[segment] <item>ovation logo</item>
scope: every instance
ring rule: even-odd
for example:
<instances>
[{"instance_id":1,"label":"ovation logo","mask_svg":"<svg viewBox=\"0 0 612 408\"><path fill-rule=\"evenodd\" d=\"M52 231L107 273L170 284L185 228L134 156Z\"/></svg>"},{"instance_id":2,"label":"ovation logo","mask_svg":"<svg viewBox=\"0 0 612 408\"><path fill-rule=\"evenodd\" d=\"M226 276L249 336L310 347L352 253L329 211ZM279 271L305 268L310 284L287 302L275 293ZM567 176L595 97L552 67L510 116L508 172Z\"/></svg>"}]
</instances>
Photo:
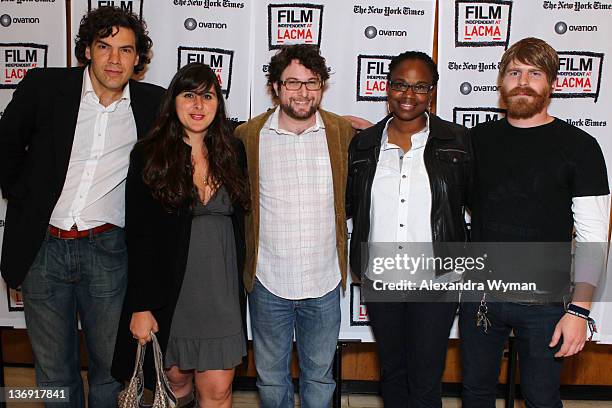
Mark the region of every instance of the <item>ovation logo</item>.
<instances>
[{"instance_id":1,"label":"ovation logo","mask_svg":"<svg viewBox=\"0 0 612 408\"><path fill-rule=\"evenodd\" d=\"M12 24L39 24L41 20L37 17L12 17L8 14L4 14L0 16L0 26L4 27L8 27Z\"/></svg>"},{"instance_id":2,"label":"ovation logo","mask_svg":"<svg viewBox=\"0 0 612 408\"><path fill-rule=\"evenodd\" d=\"M464 95L468 95L473 92L496 92L500 89L498 85L473 85L469 82L463 82L459 88L460 93Z\"/></svg>"},{"instance_id":3,"label":"ovation logo","mask_svg":"<svg viewBox=\"0 0 612 408\"><path fill-rule=\"evenodd\" d=\"M391 37L407 37L407 30L386 30L378 29L374 26L369 26L364 29L364 34L366 38L371 39L375 38L377 35Z\"/></svg>"},{"instance_id":4,"label":"ovation logo","mask_svg":"<svg viewBox=\"0 0 612 408\"><path fill-rule=\"evenodd\" d=\"M279 48L286 44L315 44L320 47L321 39L324 6L313 4L268 4L268 46L270 50Z\"/></svg>"},{"instance_id":5,"label":"ovation logo","mask_svg":"<svg viewBox=\"0 0 612 408\"><path fill-rule=\"evenodd\" d=\"M47 58L48 46L43 44L23 43L0 43L0 89L15 89L20 81L24 78L28 70L34 68L47 66Z\"/></svg>"},{"instance_id":6,"label":"ovation logo","mask_svg":"<svg viewBox=\"0 0 612 408\"><path fill-rule=\"evenodd\" d=\"M187 18L184 22L184 28L189 31L193 31L197 28L206 29L227 29L227 24L220 22L206 22L202 21L198 22L195 18Z\"/></svg>"},{"instance_id":7,"label":"ovation logo","mask_svg":"<svg viewBox=\"0 0 612 408\"><path fill-rule=\"evenodd\" d=\"M455 5L455 47L489 47L502 46L507 49L510 35L511 19L512 8L513 2L508 0L494 0L486 1L464 0L456 0Z\"/></svg>"},{"instance_id":8,"label":"ovation logo","mask_svg":"<svg viewBox=\"0 0 612 408\"><path fill-rule=\"evenodd\" d=\"M143 4L144 0L88 0L88 11L101 7L116 7L122 10L137 14L142 20L143 12Z\"/></svg>"},{"instance_id":9,"label":"ovation logo","mask_svg":"<svg viewBox=\"0 0 612 408\"><path fill-rule=\"evenodd\" d=\"M506 111L503 109L492 107L455 107L453 110L453 122L461 125L470 128L480 123L497 120L504 116Z\"/></svg>"},{"instance_id":10,"label":"ovation logo","mask_svg":"<svg viewBox=\"0 0 612 408\"><path fill-rule=\"evenodd\" d=\"M228 98L230 93L232 74L234 51L215 48L207 48L178 46L178 55L177 70L188 63L195 62L202 63L208 65L215 73L219 82L224 96Z\"/></svg>"},{"instance_id":11,"label":"ovation logo","mask_svg":"<svg viewBox=\"0 0 612 408\"><path fill-rule=\"evenodd\" d=\"M554 24L554 30L557 34L561 35L565 34L568 30L571 32L598 32L598 25L567 25L565 22L561 21Z\"/></svg>"}]
</instances>

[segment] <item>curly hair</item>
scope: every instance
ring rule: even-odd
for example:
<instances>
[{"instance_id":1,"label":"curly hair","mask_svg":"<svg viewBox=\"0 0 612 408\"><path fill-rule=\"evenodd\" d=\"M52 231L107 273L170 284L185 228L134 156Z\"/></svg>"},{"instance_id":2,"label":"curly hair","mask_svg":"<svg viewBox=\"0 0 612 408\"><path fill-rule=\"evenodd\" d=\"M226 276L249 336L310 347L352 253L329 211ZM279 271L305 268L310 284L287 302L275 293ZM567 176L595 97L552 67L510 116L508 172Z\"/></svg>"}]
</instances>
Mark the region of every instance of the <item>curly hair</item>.
<instances>
[{"instance_id":1,"label":"curly hair","mask_svg":"<svg viewBox=\"0 0 612 408\"><path fill-rule=\"evenodd\" d=\"M432 76L432 85L435 87L439 79L439 75L436 63L433 60L428 54L418 51L406 51L392 58L389 67L387 75L387 80L390 81L391 79L391 75L395 68L402 62L406 60L419 60L426 64Z\"/></svg>"},{"instance_id":2,"label":"curly hair","mask_svg":"<svg viewBox=\"0 0 612 408\"><path fill-rule=\"evenodd\" d=\"M278 53L272 57L269 64L267 77L269 87L274 96L273 84L277 83L281 80L281 76L284 70L290 65L293 60L296 60L305 67L315 73L324 83L329 77L328 68L326 65L325 58L321 56L318 46L307 44L296 44L282 47Z\"/></svg>"},{"instance_id":3,"label":"curly hair","mask_svg":"<svg viewBox=\"0 0 612 408\"><path fill-rule=\"evenodd\" d=\"M136 39L136 51L139 58L138 63L134 68L135 73L141 72L150 61L150 51L152 47L152 41L146 29L146 23L133 13L113 6L103 6L89 12L82 18L77 35L75 39L75 55L79 62L87 66L91 62L86 57L86 49L93 44L94 40L112 35L114 27L122 27L130 29L134 32Z\"/></svg>"},{"instance_id":4,"label":"curly hair","mask_svg":"<svg viewBox=\"0 0 612 408\"><path fill-rule=\"evenodd\" d=\"M206 148L210 175L220 185L224 185L233 202L240 204L245 209L249 209L250 199L247 179L239 165L238 152L233 141L234 137L230 129L226 115L224 98L216 75L208 65L197 63L190 63L181 68L174 76L162 100L159 115L147 137L137 143L144 150L146 158L143 173L143 180L150 189L153 196L170 212L175 211L186 201L193 205L199 198L193 182L193 167L191 159L191 147L184 142L185 130L177 115L175 99L182 91L193 91L198 92L214 88L218 101L217 110L204 138L204 144Z\"/></svg>"}]
</instances>

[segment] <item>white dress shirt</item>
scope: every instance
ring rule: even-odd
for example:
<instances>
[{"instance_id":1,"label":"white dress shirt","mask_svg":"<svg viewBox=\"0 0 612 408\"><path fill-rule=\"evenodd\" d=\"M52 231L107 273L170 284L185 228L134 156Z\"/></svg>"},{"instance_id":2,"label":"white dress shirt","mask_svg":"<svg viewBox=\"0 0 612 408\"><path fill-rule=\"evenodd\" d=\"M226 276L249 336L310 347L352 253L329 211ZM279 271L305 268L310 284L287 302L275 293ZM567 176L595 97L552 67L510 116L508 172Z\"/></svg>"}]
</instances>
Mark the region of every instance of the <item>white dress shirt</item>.
<instances>
[{"instance_id":1,"label":"white dress shirt","mask_svg":"<svg viewBox=\"0 0 612 408\"><path fill-rule=\"evenodd\" d=\"M79 110L73 143L65 182L59 199L51 215L50 225L69 231L74 224L80 230L84 230L108 223L123 227L125 223L125 181L128 169L130 152L137 138L137 132L130 101L129 83L125 86L121 98L106 107L102 105L94 91L89 74L89 69L85 69Z\"/></svg>"},{"instance_id":2,"label":"white dress shirt","mask_svg":"<svg viewBox=\"0 0 612 408\"><path fill-rule=\"evenodd\" d=\"M423 157L426 143L429 135L429 119L428 117L425 128L411 137L412 147L408 152L404 152L400 147L388 141L388 128L391 118L382 132L381 148L371 191L370 225L369 242L431 242L432 238L430 217L431 211L431 192L429 180Z\"/></svg>"},{"instance_id":3,"label":"white dress shirt","mask_svg":"<svg viewBox=\"0 0 612 408\"><path fill-rule=\"evenodd\" d=\"M428 243L432 242L431 223L431 205L432 207L430 180L425 166L424 155L425 147L430 134L429 117L426 113L427 118L425 128L411 136L411 148L406 153L398 146L388 141L388 128L391 118L387 123L382 133L381 148L371 191L369 246L369 257L374 258L380 256L387 257L397 253L417 257L421 256L434 257L433 247ZM461 274L451 273L436 277L434 269L412 271L412 281L419 283L421 279L447 282L460 280ZM392 282L394 278L411 279L401 271L397 271L378 276L371 271L371 263L365 273L370 280L385 278ZM391 247L391 243L397 244L397 250Z\"/></svg>"},{"instance_id":4,"label":"white dress shirt","mask_svg":"<svg viewBox=\"0 0 612 408\"><path fill-rule=\"evenodd\" d=\"M279 129L279 107L260 131L259 159L260 217L259 243L256 272L257 277L267 290L280 297L293 300L320 297L335 289L341 279L336 246L335 210L331 167L324 124L316 112L316 124L299 135Z\"/></svg>"}]
</instances>

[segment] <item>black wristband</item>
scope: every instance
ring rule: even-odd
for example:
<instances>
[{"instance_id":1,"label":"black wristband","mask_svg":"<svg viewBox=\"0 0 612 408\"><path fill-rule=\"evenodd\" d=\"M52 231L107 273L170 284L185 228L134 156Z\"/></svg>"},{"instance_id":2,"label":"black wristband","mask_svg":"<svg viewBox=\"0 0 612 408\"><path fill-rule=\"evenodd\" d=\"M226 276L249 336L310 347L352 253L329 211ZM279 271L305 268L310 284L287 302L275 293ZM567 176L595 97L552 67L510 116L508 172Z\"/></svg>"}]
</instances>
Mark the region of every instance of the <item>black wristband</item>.
<instances>
[{"instance_id":1,"label":"black wristband","mask_svg":"<svg viewBox=\"0 0 612 408\"><path fill-rule=\"evenodd\" d=\"M580 315L587 317L589 317L590 312L589 310L576 305L572 303L568 304L568 305L566 310L570 312L575 312L571 314L575 314Z\"/></svg>"}]
</instances>

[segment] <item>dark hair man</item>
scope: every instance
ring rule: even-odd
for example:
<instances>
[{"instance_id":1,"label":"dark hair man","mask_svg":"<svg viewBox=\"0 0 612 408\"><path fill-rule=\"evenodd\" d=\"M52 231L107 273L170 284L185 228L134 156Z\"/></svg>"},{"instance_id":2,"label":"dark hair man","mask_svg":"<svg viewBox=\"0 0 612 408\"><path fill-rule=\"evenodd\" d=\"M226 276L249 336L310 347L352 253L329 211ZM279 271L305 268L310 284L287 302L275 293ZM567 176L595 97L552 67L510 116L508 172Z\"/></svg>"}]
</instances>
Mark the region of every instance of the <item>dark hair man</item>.
<instances>
[{"instance_id":1,"label":"dark hair man","mask_svg":"<svg viewBox=\"0 0 612 408\"><path fill-rule=\"evenodd\" d=\"M460 327L463 368L463 407L495 407L496 386L504 344L512 329L516 338L520 362L521 388L527 407L562 407L559 391L562 358L579 353L585 345L591 299L598 272L603 269L607 236L610 197L604 158L597 141L585 132L549 114L548 108L559 65L557 53L550 45L537 38L526 38L512 45L502 57L499 74L501 99L507 110L506 119L480 124L472 129L475 160L475 193L472 198L472 240L476 243L500 243L502 258L491 270L496 276L516 280L520 277L538 283L536 290L479 293L477 297L461 302ZM570 244L575 228L577 247L587 249L576 252L575 288L571 294L567 289L570 282ZM547 259L542 250L551 246L554 252ZM517 256L509 255L517 245L522 245ZM564 305L565 298L572 302ZM585 258L581 253L591 253Z\"/></svg>"},{"instance_id":2,"label":"dark hair man","mask_svg":"<svg viewBox=\"0 0 612 408\"><path fill-rule=\"evenodd\" d=\"M127 282L127 256L124 232L125 184L130 152L137 139L146 135L155 117L163 88L130 80L134 72L141 71L149 61L148 55L152 44L144 23L134 14L110 7L102 7L90 12L82 19L76 41L76 56L85 67L32 69L20 83L0 122L0 185L3 196L8 200L1 264L2 275L10 287L22 287L28 333L34 351L37 383L41 387L69 387L69 406L85 407L81 377L77 313L84 331L88 355L89 407L114 407L121 384L112 378L110 371L116 332Z\"/></svg>"},{"instance_id":3,"label":"dark hair man","mask_svg":"<svg viewBox=\"0 0 612 408\"><path fill-rule=\"evenodd\" d=\"M268 83L278 104L276 108L254 118L237 128L236 133L243 141L246 148L253 207L246 221L247 257L244 278L249 295L249 306L259 393L262 405L269 408L294 406L293 387L289 370L294 332L299 356L301 405L309 407L329 406L335 386L332 374L332 364L340 326L340 283L345 286L347 267L346 230L344 205L348 145L354 133L349 122L319 107L328 75L325 60L314 45L293 45L282 48L270 61Z\"/></svg>"}]
</instances>

